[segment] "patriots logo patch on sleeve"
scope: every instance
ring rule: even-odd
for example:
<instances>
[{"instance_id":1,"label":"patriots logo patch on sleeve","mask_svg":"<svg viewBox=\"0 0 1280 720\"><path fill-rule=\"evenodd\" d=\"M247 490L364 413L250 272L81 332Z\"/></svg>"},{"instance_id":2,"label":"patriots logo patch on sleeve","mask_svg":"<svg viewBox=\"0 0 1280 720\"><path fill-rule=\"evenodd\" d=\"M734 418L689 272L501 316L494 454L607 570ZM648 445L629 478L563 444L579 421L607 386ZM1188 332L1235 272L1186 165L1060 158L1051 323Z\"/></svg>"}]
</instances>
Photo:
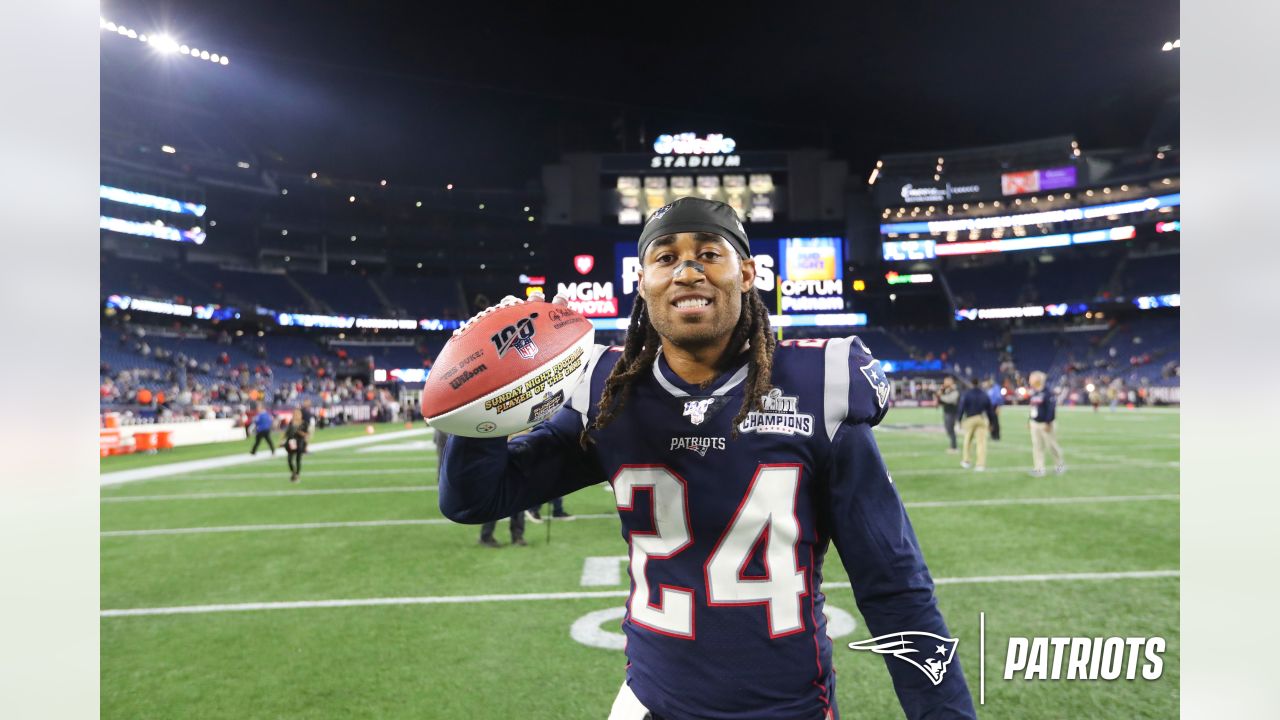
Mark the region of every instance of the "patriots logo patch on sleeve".
<instances>
[{"instance_id":1,"label":"patriots logo patch on sleeve","mask_svg":"<svg viewBox=\"0 0 1280 720\"><path fill-rule=\"evenodd\" d=\"M862 373L876 393L877 403L880 408L884 408L890 395L892 387L878 360L873 359L869 364L859 367Z\"/></svg>"},{"instance_id":2,"label":"patriots logo patch on sleeve","mask_svg":"<svg viewBox=\"0 0 1280 720\"><path fill-rule=\"evenodd\" d=\"M849 648L855 650L866 650L885 655L891 655L914 666L923 672L935 686L941 683L948 668L954 657L959 640L955 638L947 638L931 633L920 631L909 631L885 635L867 640L848 644Z\"/></svg>"}]
</instances>

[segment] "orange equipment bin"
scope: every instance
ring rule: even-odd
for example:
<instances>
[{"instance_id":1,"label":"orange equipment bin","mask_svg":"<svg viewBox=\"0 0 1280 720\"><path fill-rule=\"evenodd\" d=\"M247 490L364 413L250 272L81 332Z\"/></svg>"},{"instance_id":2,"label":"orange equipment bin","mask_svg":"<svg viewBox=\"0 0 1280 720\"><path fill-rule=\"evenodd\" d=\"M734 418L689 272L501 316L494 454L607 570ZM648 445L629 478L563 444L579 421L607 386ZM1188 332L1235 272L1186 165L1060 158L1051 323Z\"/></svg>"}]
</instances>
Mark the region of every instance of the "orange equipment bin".
<instances>
[{"instance_id":1,"label":"orange equipment bin","mask_svg":"<svg viewBox=\"0 0 1280 720\"><path fill-rule=\"evenodd\" d=\"M155 433L145 432L135 432L133 436L135 443L135 451L140 452L147 452L155 450Z\"/></svg>"},{"instance_id":2,"label":"orange equipment bin","mask_svg":"<svg viewBox=\"0 0 1280 720\"><path fill-rule=\"evenodd\" d=\"M159 450L166 450L173 449L174 446L172 440L172 431L160 431L156 433L156 440L155 447Z\"/></svg>"}]
</instances>

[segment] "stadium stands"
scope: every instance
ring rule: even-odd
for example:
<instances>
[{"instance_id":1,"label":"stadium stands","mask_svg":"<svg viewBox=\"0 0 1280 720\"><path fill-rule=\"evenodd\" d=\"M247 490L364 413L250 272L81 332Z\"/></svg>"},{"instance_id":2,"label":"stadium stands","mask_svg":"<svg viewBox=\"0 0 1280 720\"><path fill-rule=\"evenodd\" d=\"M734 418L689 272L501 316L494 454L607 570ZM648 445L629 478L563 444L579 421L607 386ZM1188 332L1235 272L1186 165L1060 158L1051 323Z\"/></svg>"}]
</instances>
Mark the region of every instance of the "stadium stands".
<instances>
[{"instance_id":1,"label":"stadium stands","mask_svg":"<svg viewBox=\"0 0 1280 720\"><path fill-rule=\"evenodd\" d=\"M426 318L431 317L461 319L470 315L462 311L462 292L456 279L448 277L385 275L372 280L392 304L392 309L397 316Z\"/></svg>"}]
</instances>

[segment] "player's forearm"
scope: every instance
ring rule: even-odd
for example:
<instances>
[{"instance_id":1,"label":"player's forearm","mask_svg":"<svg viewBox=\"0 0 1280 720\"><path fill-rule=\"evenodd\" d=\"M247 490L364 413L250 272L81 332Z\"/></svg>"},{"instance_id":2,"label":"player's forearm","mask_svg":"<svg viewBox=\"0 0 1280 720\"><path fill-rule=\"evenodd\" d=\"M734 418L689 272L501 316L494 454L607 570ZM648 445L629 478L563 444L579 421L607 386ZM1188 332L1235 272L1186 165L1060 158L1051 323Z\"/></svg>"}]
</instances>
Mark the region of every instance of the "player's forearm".
<instances>
[{"instance_id":1,"label":"player's forearm","mask_svg":"<svg viewBox=\"0 0 1280 720\"><path fill-rule=\"evenodd\" d=\"M477 524L496 520L513 514L504 507L510 502L506 488L509 483L507 443L505 439L475 439L456 437L450 437L441 456L438 493L440 510L449 519L459 523Z\"/></svg>"},{"instance_id":2,"label":"player's forearm","mask_svg":"<svg viewBox=\"0 0 1280 720\"><path fill-rule=\"evenodd\" d=\"M577 432L581 427L580 415L564 409L560 414L526 434L510 440L465 438L456 436L449 437L441 462L439 495L442 514L456 522L474 524L497 520L604 480L577 443Z\"/></svg>"}]
</instances>

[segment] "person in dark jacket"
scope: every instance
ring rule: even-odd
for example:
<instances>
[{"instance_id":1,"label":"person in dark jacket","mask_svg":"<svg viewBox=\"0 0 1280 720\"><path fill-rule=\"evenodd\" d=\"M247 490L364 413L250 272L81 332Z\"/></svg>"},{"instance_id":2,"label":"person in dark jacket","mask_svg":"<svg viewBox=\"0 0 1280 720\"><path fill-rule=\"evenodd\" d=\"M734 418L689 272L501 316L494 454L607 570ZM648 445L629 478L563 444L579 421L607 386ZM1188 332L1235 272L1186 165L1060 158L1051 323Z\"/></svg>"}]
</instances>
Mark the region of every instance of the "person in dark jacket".
<instances>
[{"instance_id":1,"label":"person in dark jacket","mask_svg":"<svg viewBox=\"0 0 1280 720\"><path fill-rule=\"evenodd\" d=\"M995 410L988 393L972 382L970 386L960 397L958 409L961 430L963 437L961 467L966 469L973 467L976 472L985 471L988 438L991 426L995 423ZM976 445L976 456L971 463L972 454Z\"/></svg>"},{"instance_id":2,"label":"person in dark jacket","mask_svg":"<svg viewBox=\"0 0 1280 720\"><path fill-rule=\"evenodd\" d=\"M943 411L943 420L944 428L949 438L950 444L949 453L957 453L957 442L956 429L959 397L960 393L953 378L949 376L943 380L938 396L939 403Z\"/></svg>"},{"instance_id":3,"label":"person in dark jacket","mask_svg":"<svg viewBox=\"0 0 1280 720\"><path fill-rule=\"evenodd\" d=\"M285 430L284 443L287 452L289 468L291 472L290 481L295 483L300 481L302 457L306 450L309 431L302 411L295 409Z\"/></svg>"}]
</instances>

